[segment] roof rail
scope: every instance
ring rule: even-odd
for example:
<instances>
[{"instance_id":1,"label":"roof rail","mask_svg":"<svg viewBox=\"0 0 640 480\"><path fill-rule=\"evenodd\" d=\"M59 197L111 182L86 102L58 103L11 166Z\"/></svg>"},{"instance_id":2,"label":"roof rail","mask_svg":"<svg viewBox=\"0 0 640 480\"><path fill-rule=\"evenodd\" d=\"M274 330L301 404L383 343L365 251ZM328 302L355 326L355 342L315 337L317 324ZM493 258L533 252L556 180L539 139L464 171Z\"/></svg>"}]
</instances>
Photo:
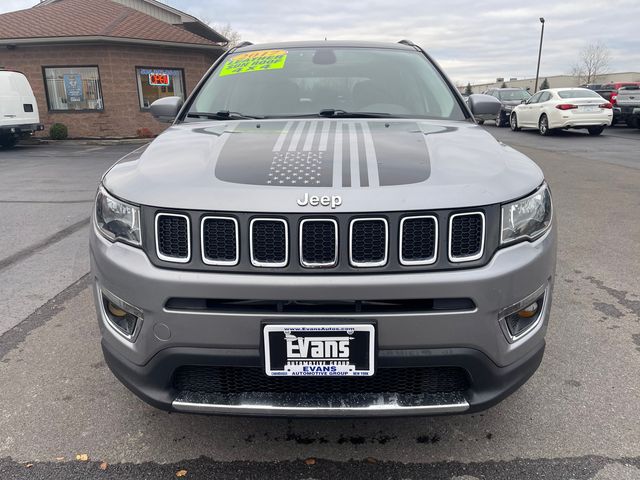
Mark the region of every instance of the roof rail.
<instances>
[{"instance_id":1,"label":"roof rail","mask_svg":"<svg viewBox=\"0 0 640 480\"><path fill-rule=\"evenodd\" d=\"M253 45L253 43L249 41L244 41L236 45L235 49L243 48L244 47Z\"/></svg>"},{"instance_id":2,"label":"roof rail","mask_svg":"<svg viewBox=\"0 0 640 480\"><path fill-rule=\"evenodd\" d=\"M415 43L410 40L406 39L402 39L404 40L401 40L397 43L413 47L418 48L418 47Z\"/></svg>"}]
</instances>

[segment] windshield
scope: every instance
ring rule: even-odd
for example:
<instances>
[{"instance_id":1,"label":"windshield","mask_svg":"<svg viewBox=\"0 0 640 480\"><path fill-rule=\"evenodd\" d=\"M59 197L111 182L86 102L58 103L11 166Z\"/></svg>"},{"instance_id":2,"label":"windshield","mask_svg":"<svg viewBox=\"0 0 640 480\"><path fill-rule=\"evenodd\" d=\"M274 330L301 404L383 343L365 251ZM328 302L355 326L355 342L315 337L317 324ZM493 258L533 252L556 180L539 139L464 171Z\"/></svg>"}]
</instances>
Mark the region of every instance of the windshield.
<instances>
[{"instance_id":1,"label":"windshield","mask_svg":"<svg viewBox=\"0 0 640 480\"><path fill-rule=\"evenodd\" d=\"M263 50L231 55L213 72L191 105L188 116L193 117L203 113L214 114L208 118L221 118L220 111L230 118L255 117L290 117L312 115L336 116L340 114L373 113L394 117L426 118L464 120L464 113L446 82L430 62L420 52L378 48L346 48L321 47L317 48L293 48L286 50Z\"/></svg>"},{"instance_id":2,"label":"windshield","mask_svg":"<svg viewBox=\"0 0 640 480\"><path fill-rule=\"evenodd\" d=\"M575 89L571 90L562 90L557 92L560 97L564 99L575 98L601 98L599 94L591 90L585 89Z\"/></svg>"},{"instance_id":3,"label":"windshield","mask_svg":"<svg viewBox=\"0 0 640 480\"><path fill-rule=\"evenodd\" d=\"M498 98L503 101L520 100L526 100L532 96L525 90L505 90L503 91L498 91Z\"/></svg>"}]
</instances>

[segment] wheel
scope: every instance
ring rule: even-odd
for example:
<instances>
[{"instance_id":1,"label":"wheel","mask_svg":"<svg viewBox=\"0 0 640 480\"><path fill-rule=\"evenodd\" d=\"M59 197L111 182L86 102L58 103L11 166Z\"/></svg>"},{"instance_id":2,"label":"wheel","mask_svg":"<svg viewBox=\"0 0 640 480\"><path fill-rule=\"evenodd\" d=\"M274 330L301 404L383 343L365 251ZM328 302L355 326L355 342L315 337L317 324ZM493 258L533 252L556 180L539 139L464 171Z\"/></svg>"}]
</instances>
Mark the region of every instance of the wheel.
<instances>
[{"instance_id":1,"label":"wheel","mask_svg":"<svg viewBox=\"0 0 640 480\"><path fill-rule=\"evenodd\" d=\"M517 117L515 113L512 113L510 117L510 127L512 131L519 131L521 130L519 126L518 127Z\"/></svg>"},{"instance_id":2,"label":"wheel","mask_svg":"<svg viewBox=\"0 0 640 480\"><path fill-rule=\"evenodd\" d=\"M539 118L538 128L540 135L544 136L548 136L551 135L551 130L549 127L548 118L545 113Z\"/></svg>"},{"instance_id":3,"label":"wheel","mask_svg":"<svg viewBox=\"0 0 640 480\"><path fill-rule=\"evenodd\" d=\"M596 127L592 127L588 128L589 135L593 136L597 136L601 134L603 132L604 128L603 126L600 126Z\"/></svg>"},{"instance_id":4,"label":"wheel","mask_svg":"<svg viewBox=\"0 0 640 480\"><path fill-rule=\"evenodd\" d=\"M619 120L615 117L613 117L611 125L612 127L616 125L618 121Z\"/></svg>"},{"instance_id":5,"label":"wheel","mask_svg":"<svg viewBox=\"0 0 640 480\"><path fill-rule=\"evenodd\" d=\"M14 147L17 143L17 138L11 135L8 136L0 137L0 144L1 146L6 148L10 148Z\"/></svg>"},{"instance_id":6,"label":"wheel","mask_svg":"<svg viewBox=\"0 0 640 480\"><path fill-rule=\"evenodd\" d=\"M477 124L479 125L483 125L484 124L484 120L477 120Z\"/></svg>"},{"instance_id":7,"label":"wheel","mask_svg":"<svg viewBox=\"0 0 640 480\"><path fill-rule=\"evenodd\" d=\"M503 114L501 111L496 118L495 122L495 126L499 128L503 127L505 123L503 118Z\"/></svg>"}]
</instances>

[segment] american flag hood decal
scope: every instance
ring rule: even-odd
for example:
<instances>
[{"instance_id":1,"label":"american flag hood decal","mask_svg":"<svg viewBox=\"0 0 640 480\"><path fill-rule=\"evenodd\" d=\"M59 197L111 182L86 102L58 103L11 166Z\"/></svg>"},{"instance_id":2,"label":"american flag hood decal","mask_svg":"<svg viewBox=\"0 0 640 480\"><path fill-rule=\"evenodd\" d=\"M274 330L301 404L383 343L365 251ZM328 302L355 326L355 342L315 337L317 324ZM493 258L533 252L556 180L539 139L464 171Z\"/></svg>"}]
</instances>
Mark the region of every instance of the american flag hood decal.
<instances>
[{"instance_id":1,"label":"american flag hood decal","mask_svg":"<svg viewBox=\"0 0 640 480\"><path fill-rule=\"evenodd\" d=\"M303 187L371 187L414 184L427 180L430 175L429 155L423 129L415 122L392 122L351 119L337 120L314 119L270 122L241 122L231 131L227 131L224 143L218 152L215 174L219 180L237 184Z\"/></svg>"}]
</instances>

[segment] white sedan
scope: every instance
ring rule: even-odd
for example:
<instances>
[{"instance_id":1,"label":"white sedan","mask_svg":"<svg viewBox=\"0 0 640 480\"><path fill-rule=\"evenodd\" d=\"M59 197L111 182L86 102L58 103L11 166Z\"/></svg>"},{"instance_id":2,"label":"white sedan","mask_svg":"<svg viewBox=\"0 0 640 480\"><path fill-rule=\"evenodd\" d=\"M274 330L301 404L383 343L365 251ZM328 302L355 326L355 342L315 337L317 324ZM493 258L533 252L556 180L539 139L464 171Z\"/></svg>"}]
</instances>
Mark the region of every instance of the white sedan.
<instances>
[{"instance_id":1,"label":"white sedan","mask_svg":"<svg viewBox=\"0 0 640 480\"><path fill-rule=\"evenodd\" d=\"M582 128L587 129L590 135L600 135L605 127L611 125L613 114L612 104L593 91L585 88L555 88L539 91L528 100L514 108L510 116L510 126L513 131L518 131L523 128L536 128L541 135L547 136L557 129Z\"/></svg>"}]
</instances>

